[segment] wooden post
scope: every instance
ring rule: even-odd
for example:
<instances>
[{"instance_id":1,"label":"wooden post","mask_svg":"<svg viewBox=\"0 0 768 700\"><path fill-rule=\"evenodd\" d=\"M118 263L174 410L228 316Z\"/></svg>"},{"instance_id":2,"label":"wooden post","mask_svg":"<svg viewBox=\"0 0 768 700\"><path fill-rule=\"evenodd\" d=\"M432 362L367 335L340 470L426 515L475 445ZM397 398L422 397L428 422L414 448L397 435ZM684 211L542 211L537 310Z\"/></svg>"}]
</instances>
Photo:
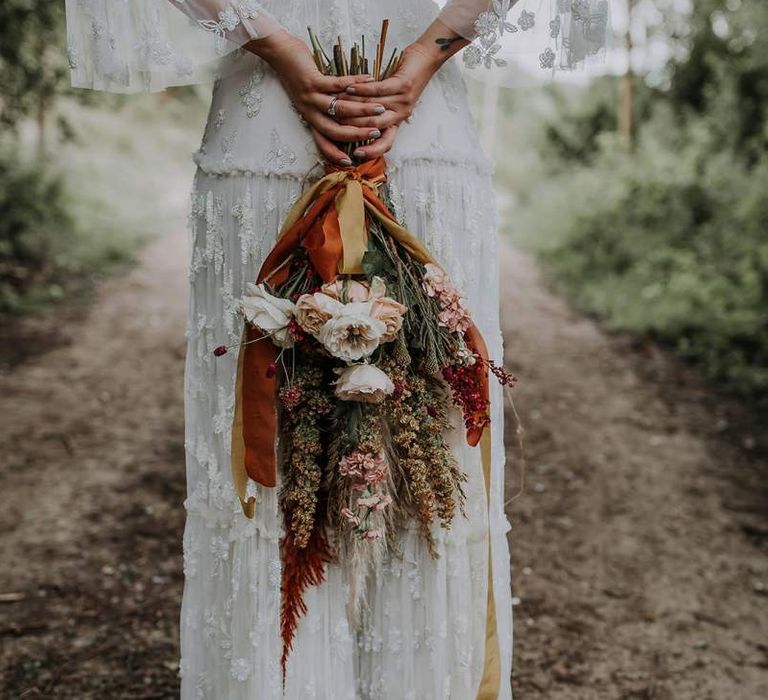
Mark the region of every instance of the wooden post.
<instances>
[{"instance_id":1,"label":"wooden post","mask_svg":"<svg viewBox=\"0 0 768 700\"><path fill-rule=\"evenodd\" d=\"M627 69L621 80L621 95L619 111L619 132L628 151L632 151L634 147L635 125L634 112L635 108L634 89L634 74L632 57L633 43L631 31L632 27L633 12L636 0L627 0L627 26L625 36L625 44L627 59Z\"/></svg>"}]
</instances>

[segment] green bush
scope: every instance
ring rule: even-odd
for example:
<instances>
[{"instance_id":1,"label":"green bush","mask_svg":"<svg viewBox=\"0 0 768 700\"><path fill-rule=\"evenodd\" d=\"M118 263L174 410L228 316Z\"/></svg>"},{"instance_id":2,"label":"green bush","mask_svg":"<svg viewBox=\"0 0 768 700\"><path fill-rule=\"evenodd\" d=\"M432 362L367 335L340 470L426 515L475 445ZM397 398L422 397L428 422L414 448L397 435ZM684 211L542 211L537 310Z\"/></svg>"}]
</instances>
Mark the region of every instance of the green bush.
<instances>
[{"instance_id":1,"label":"green bush","mask_svg":"<svg viewBox=\"0 0 768 700\"><path fill-rule=\"evenodd\" d=\"M723 383L743 395L757 397L768 391L768 199L768 159L751 172L737 163L720 157L700 171L683 158L676 163L656 157L645 161L629 160L619 166L614 157L601 160L601 177L592 177L593 196L582 196L588 207L573 205L571 225L542 252L542 258L573 304L602 318L609 328L652 337L672 345L684 358L697 364L709 378Z\"/></svg>"},{"instance_id":2,"label":"green bush","mask_svg":"<svg viewBox=\"0 0 768 700\"><path fill-rule=\"evenodd\" d=\"M573 304L599 317L608 328L662 340L724 387L768 405L768 127L768 5L760 0L701 0L686 19L687 31L679 39L684 50L674 55L656 89L637 82L636 97L637 143L629 153L615 134L619 87L614 77L597 81L587 90L554 90L549 104L533 106L539 132L520 138L510 119L503 137L517 143L516 154L499 168L516 205L508 226L515 241L539 254L555 282Z\"/></svg>"},{"instance_id":3,"label":"green bush","mask_svg":"<svg viewBox=\"0 0 768 700\"><path fill-rule=\"evenodd\" d=\"M13 150L0 153L0 271L0 312L20 312L31 302L58 296L60 292L58 281L61 274L59 256L73 242L74 228L68 202L61 179L40 166L23 164Z\"/></svg>"}]
</instances>

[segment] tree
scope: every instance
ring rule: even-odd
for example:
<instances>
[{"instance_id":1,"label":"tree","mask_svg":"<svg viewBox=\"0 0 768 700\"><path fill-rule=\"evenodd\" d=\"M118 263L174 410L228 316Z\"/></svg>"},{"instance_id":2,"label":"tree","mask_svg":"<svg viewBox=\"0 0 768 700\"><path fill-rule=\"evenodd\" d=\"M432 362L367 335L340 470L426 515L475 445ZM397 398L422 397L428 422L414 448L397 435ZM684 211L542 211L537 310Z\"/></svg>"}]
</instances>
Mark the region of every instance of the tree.
<instances>
[{"instance_id":1,"label":"tree","mask_svg":"<svg viewBox=\"0 0 768 700\"><path fill-rule=\"evenodd\" d=\"M633 15L635 0L626 0L627 6L627 28L625 34L625 45L627 56L627 65L625 73L622 78L621 101L619 118L620 132L628 150L632 150L634 146L634 87L635 77L632 58L633 44L632 33Z\"/></svg>"},{"instance_id":2,"label":"tree","mask_svg":"<svg viewBox=\"0 0 768 700\"><path fill-rule=\"evenodd\" d=\"M768 4L761 0L698 0L691 15L687 60L672 62L670 100L682 116L692 113L706 120L716 141L745 156L748 161L756 162L768 147L768 130L765 126L768 114Z\"/></svg>"},{"instance_id":3,"label":"tree","mask_svg":"<svg viewBox=\"0 0 768 700\"><path fill-rule=\"evenodd\" d=\"M0 5L0 124L13 131L22 119L33 116L37 120L40 150L44 150L47 119L56 96L66 85L66 67L64 3L59 0L1 0Z\"/></svg>"}]
</instances>

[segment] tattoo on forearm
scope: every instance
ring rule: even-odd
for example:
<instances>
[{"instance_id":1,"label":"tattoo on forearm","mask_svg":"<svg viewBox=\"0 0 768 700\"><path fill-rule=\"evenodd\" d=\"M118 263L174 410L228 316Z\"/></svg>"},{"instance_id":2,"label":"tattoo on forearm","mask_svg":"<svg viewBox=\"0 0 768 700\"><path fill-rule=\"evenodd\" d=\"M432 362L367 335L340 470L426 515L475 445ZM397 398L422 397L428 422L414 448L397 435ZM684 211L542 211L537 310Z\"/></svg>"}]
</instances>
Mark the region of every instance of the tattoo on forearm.
<instances>
[{"instance_id":1,"label":"tattoo on forearm","mask_svg":"<svg viewBox=\"0 0 768 700\"><path fill-rule=\"evenodd\" d=\"M434 41L440 48L442 51L446 51L450 50L452 46L455 42L460 41L463 37L457 36L450 38L438 38Z\"/></svg>"}]
</instances>

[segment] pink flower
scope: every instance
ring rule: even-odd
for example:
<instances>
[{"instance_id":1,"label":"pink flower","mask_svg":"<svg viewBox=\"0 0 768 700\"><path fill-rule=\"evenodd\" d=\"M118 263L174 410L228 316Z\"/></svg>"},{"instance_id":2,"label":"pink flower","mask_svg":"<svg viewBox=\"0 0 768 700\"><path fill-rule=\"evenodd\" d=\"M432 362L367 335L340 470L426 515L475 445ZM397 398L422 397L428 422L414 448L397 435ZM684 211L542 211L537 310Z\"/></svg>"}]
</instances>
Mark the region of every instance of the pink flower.
<instances>
[{"instance_id":1,"label":"pink flower","mask_svg":"<svg viewBox=\"0 0 768 700\"><path fill-rule=\"evenodd\" d=\"M439 313L438 318L439 325L446 327L452 332L457 333L463 333L467 331L471 325L472 321L469 313L464 306L460 299L457 295L445 301L449 302L443 306L443 310Z\"/></svg>"},{"instance_id":2,"label":"pink flower","mask_svg":"<svg viewBox=\"0 0 768 700\"><path fill-rule=\"evenodd\" d=\"M359 526L360 522L360 518L352 511L347 507L341 508L341 513L342 517L346 518L348 522L355 526Z\"/></svg>"},{"instance_id":3,"label":"pink flower","mask_svg":"<svg viewBox=\"0 0 768 700\"><path fill-rule=\"evenodd\" d=\"M355 477L362 476L360 465L355 461L347 457L341 459L339 465L339 469L342 476L350 476Z\"/></svg>"},{"instance_id":4,"label":"pink flower","mask_svg":"<svg viewBox=\"0 0 768 700\"><path fill-rule=\"evenodd\" d=\"M380 512L394 501L390 495L386 495L381 497L378 504L373 508L378 512Z\"/></svg>"},{"instance_id":5,"label":"pink flower","mask_svg":"<svg viewBox=\"0 0 768 700\"><path fill-rule=\"evenodd\" d=\"M373 509L380 503L381 497L376 494L372 494L371 496L358 498L356 504L358 508L364 508Z\"/></svg>"},{"instance_id":6,"label":"pink flower","mask_svg":"<svg viewBox=\"0 0 768 700\"><path fill-rule=\"evenodd\" d=\"M366 470L364 474L364 479L367 484L373 484L381 482L385 480L387 475L388 467L384 454L380 453L372 460L372 464L366 464Z\"/></svg>"},{"instance_id":7,"label":"pink flower","mask_svg":"<svg viewBox=\"0 0 768 700\"><path fill-rule=\"evenodd\" d=\"M374 456L368 453L352 452L341 459L339 465L339 469L342 476L363 477L364 473L371 469L375 466Z\"/></svg>"},{"instance_id":8,"label":"pink flower","mask_svg":"<svg viewBox=\"0 0 768 700\"><path fill-rule=\"evenodd\" d=\"M464 333L471 325L471 318L462 301L461 296L444 271L436 265L429 263L425 266L425 274L423 280L424 289L430 297L437 298L442 309L438 316L438 321L440 325L455 333Z\"/></svg>"},{"instance_id":9,"label":"pink flower","mask_svg":"<svg viewBox=\"0 0 768 700\"><path fill-rule=\"evenodd\" d=\"M343 400L370 403L380 403L389 395L393 393L395 388L391 380L387 374L374 365L366 364L354 364L343 369L336 369L339 377L334 383L336 387L335 392L336 396Z\"/></svg>"},{"instance_id":10,"label":"pink flower","mask_svg":"<svg viewBox=\"0 0 768 700\"><path fill-rule=\"evenodd\" d=\"M447 294L451 294L455 293L455 289L451 281L445 271L437 265L428 262L425 266L425 272L423 280L424 289L430 297L441 297Z\"/></svg>"},{"instance_id":11,"label":"pink flower","mask_svg":"<svg viewBox=\"0 0 768 700\"><path fill-rule=\"evenodd\" d=\"M365 540L374 541L381 539L382 534L380 530L367 530L364 535Z\"/></svg>"}]
</instances>

